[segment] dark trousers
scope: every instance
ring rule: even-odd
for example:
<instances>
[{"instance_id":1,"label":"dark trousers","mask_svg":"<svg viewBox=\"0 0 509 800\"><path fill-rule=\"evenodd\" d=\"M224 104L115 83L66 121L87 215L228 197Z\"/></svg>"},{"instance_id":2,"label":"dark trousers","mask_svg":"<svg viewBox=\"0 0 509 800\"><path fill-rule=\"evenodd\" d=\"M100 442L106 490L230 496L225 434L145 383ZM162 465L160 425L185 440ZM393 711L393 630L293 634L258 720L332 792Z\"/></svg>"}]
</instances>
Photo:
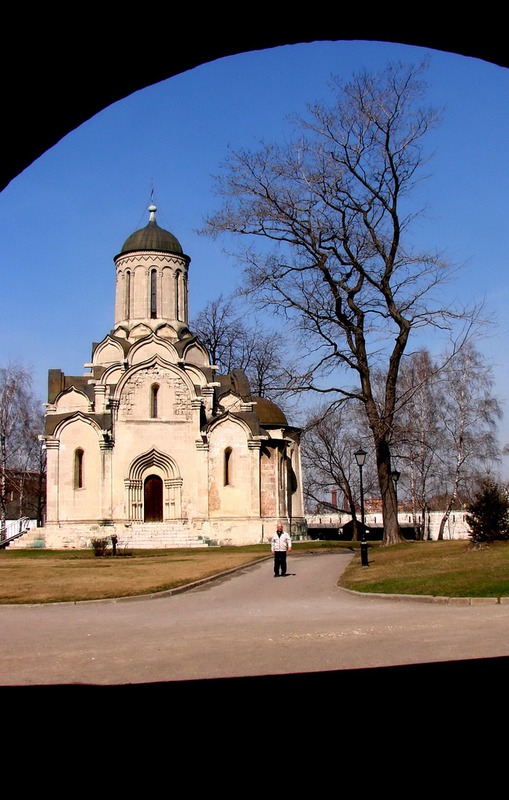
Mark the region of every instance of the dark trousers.
<instances>
[{"instance_id":1,"label":"dark trousers","mask_svg":"<svg viewBox=\"0 0 509 800\"><path fill-rule=\"evenodd\" d=\"M274 554L274 574L277 575L281 574L282 576L286 575L287 565L287 551L275 551Z\"/></svg>"}]
</instances>

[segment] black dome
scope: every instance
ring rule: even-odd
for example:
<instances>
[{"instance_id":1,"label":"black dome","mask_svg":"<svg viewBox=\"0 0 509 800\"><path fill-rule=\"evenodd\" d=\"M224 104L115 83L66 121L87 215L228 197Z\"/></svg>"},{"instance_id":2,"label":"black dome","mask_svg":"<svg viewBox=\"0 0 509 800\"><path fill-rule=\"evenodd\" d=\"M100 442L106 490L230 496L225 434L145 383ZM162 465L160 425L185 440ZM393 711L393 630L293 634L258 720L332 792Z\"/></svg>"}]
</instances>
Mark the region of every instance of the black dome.
<instances>
[{"instance_id":1,"label":"black dome","mask_svg":"<svg viewBox=\"0 0 509 800\"><path fill-rule=\"evenodd\" d=\"M150 217L149 222L146 227L136 231L127 238L121 250L121 254L136 251L157 251L168 252L183 255L182 247L176 237L168 231L158 226L155 217L156 206L149 206Z\"/></svg>"},{"instance_id":2,"label":"black dome","mask_svg":"<svg viewBox=\"0 0 509 800\"><path fill-rule=\"evenodd\" d=\"M258 396L254 396L253 399L256 403L254 410L257 415L261 425L287 426L288 424L287 418L281 408L271 401L266 398Z\"/></svg>"}]
</instances>

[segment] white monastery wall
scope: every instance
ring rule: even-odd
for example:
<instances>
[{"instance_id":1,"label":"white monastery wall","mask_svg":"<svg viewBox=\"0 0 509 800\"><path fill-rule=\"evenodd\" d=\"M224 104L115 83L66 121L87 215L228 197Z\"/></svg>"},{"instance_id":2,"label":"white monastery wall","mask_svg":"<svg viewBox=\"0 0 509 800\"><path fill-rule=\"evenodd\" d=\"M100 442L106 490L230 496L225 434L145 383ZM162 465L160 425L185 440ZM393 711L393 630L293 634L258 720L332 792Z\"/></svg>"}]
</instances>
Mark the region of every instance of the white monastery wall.
<instances>
[{"instance_id":1,"label":"white monastery wall","mask_svg":"<svg viewBox=\"0 0 509 800\"><path fill-rule=\"evenodd\" d=\"M469 539L469 529L466 521L467 511L456 511L451 513L444 529L444 539ZM344 513L335 514L305 515L308 525L328 525L336 526L343 525L351 519L351 515ZM431 539L437 541L441 521L445 512L435 511L429 513L429 527ZM382 526L382 514L374 514L365 514L365 522L367 526ZM398 512L398 519L400 524L414 524L412 515L407 512ZM415 524L420 524L422 520L422 515L416 515Z\"/></svg>"}]
</instances>

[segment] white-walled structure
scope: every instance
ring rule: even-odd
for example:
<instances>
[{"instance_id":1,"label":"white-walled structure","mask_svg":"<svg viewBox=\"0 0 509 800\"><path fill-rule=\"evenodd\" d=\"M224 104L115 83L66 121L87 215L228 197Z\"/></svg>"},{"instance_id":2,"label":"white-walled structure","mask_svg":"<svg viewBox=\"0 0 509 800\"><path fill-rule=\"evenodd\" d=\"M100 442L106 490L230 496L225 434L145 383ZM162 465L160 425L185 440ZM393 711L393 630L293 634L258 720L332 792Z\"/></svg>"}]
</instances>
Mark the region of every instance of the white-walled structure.
<instances>
[{"instance_id":1,"label":"white-walled structure","mask_svg":"<svg viewBox=\"0 0 509 800\"><path fill-rule=\"evenodd\" d=\"M93 349L85 376L67 376L59 369L49 371L45 440L47 452L47 511L44 538L46 548L88 547L92 539L117 535L119 545L153 548L212 544L257 544L282 521L286 530L300 536L305 533L300 466L300 430L290 425L280 408L265 398L253 396L245 374L237 369L228 375L218 375L205 347L188 328L188 277L190 260L173 234L157 226L155 205L149 207L149 225L131 234L114 260L116 271L114 327Z\"/></svg>"},{"instance_id":2,"label":"white-walled structure","mask_svg":"<svg viewBox=\"0 0 509 800\"><path fill-rule=\"evenodd\" d=\"M469 529L466 521L467 511L453 511L449 516L444 529L444 540L453 539L467 539L469 535ZM341 513L326 513L318 515L307 515L306 519L311 532L313 527L337 529L351 520L351 514ZM427 529L432 540L437 540L441 522L445 512L439 511L428 512ZM422 515L416 515L415 519L407 512L398 512L398 518L400 525L405 526L422 525ZM364 516L366 526L379 528L383 526L382 513L369 513Z\"/></svg>"}]
</instances>

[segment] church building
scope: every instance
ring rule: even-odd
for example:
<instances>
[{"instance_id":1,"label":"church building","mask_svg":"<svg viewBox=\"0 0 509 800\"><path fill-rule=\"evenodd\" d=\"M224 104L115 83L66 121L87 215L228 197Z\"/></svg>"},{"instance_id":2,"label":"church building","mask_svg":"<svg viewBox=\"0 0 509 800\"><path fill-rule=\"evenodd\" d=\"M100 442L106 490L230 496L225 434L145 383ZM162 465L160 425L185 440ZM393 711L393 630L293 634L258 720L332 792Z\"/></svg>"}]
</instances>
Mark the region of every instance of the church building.
<instances>
[{"instance_id":1,"label":"church building","mask_svg":"<svg viewBox=\"0 0 509 800\"><path fill-rule=\"evenodd\" d=\"M116 274L114 328L98 343L94 343L85 376L67 376L59 369L49 369L45 440L47 455L47 513L44 534L47 548L84 548L93 540L117 535L118 547L149 548L254 544L269 540L279 520L293 536L306 534L301 481L300 430L291 426L282 410L268 399L253 395L243 370L222 376L211 362L208 351L188 327L188 280L190 260L173 234L157 225L155 205L150 205L148 225L129 236L114 259Z\"/></svg>"}]
</instances>

